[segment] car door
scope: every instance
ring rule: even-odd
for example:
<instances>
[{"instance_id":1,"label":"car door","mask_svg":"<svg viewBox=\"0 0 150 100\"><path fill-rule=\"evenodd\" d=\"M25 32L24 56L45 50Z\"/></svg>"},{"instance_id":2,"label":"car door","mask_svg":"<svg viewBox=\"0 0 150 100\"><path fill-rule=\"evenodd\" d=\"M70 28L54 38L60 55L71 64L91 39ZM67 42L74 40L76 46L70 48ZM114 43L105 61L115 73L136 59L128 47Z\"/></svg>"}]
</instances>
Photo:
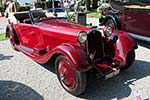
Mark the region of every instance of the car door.
<instances>
[{"instance_id":1,"label":"car door","mask_svg":"<svg viewBox=\"0 0 150 100\"><path fill-rule=\"evenodd\" d=\"M21 48L25 50L26 52L31 53L33 52L35 48L38 48L38 45L40 41L39 37L40 39L40 36L39 29L37 25L25 24L19 24L15 27L17 27L19 35L21 36L19 36L20 38L20 42Z\"/></svg>"},{"instance_id":2,"label":"car door","mask_svg":"<svg viewBox=\"0 0 150 100\"><path fill-rule=\"evenodd\" d=\"M126 11L125 16L126 16L125 21L125 23L124 21L126 27L126 31L130 32L131 33L138 34L136 35L150 36L150 27L149 29L150 23L149 24L150 20L150 11L147 11L143 9L144 10L140 9L141 10L134 9L136 10L132 10Z\"/></svg>"}]
</instances>

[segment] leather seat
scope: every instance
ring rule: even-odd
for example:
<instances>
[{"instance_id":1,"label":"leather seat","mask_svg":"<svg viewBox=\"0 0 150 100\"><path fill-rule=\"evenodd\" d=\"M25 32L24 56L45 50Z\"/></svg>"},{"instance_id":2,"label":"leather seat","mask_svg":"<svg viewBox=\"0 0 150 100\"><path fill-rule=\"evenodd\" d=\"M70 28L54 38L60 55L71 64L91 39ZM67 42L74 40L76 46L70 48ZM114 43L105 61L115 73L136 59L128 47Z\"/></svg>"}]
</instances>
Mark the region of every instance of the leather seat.
<instances>
[{"instance_id":1,"label":"leather seat","mask_svg":"<svg viewBox=\"0 0 150 100\"><path fill-rule=\"evenodd\" d=\"M24 18L23 23L32 24L31 21L31 19L25 19Z\"/></svg>"}]
</instances>

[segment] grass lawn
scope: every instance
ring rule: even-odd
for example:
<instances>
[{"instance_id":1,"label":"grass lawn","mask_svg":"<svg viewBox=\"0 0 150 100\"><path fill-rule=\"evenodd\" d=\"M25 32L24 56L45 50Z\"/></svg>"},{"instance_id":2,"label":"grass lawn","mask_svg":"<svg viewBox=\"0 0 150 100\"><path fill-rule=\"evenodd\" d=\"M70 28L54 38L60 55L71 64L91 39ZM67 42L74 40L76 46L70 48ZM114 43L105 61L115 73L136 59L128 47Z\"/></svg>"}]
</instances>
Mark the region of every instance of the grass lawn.
<instances>
[{"instance_id":1,"label":"grass lawn","mask_svg":"<svg viewBox=\"0 0 150 100\"><path fill-rule=\"evenodd\" d=\"M87 12L87 16L90 18L99 18L100 16L98 14L97 9L91 9L91 10Z\"/></svg>"},{"instance_id":2,"label":"grass lawn","mask_svg":"<svg viewBox=\"0 0 150 100\"><path fill-rule=\"evenodd\" d=\"M5 40L9 39L5 37L5 33L0 33L0 41Z\"/></svg>"},{"instance_id":3,"label":"grass lawn","mask_svg":"<svg viewBox=\"0 0 150 100\"><path fill-rule=\"evenodd\" d=\"M97 9L92 9L89 11L87 11L87 17L92 18L99 18L100 16L98 14ZM71 11L70 13L69 11L69 18L71 18L72 16L74 19L75 15L75 12ZM73 16L74 16L74 17L73 17Z\"/></svg>"}]
</instances>

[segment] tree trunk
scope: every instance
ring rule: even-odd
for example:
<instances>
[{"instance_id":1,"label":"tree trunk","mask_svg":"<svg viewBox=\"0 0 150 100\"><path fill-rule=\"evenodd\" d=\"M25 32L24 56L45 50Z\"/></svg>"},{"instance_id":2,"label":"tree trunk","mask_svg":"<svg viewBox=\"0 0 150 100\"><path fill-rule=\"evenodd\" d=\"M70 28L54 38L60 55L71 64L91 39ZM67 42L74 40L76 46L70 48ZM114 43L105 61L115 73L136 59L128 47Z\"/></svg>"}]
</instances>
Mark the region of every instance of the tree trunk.
<instances>
[{"instance_id":1,"label":"tree trunk","mask_svg":"<svg viewBox=\"0 0 150 100\"><path fill-rule=\"evenodd\" d=\"M89 11L90 9L90 4L91 4L90 0L85 0L85 2L86 10Z\"/></svg>"},{"instance_id":2,"label":"tree trunk","mask_svg":"<svg viewBox=\"0 0 150 100\"><path fill-rule=\"evenodd\" d=\"M93 0L92 7L93 8L97 8L98 6L97 7L98 0Z\"/></svg>"}]
</instances>

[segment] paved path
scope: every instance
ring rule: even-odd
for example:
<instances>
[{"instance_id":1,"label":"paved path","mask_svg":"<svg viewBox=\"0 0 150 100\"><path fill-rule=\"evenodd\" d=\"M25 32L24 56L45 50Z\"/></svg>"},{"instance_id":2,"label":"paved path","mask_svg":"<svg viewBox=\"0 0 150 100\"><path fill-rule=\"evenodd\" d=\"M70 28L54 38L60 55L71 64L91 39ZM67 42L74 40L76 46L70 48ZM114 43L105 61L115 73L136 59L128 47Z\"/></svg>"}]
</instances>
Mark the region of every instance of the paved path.
<instances>
[{"instance_id":1,"label":"paved path","mask_svg":"<svg viewBox=\"0 0 150 100\"><path fill-rule=\"evenodd\" d=\"M98 79L94 77L89 78L87 89L85 93L79 97L76 97L69 94L61 87L58 81L53 69L52 70L53 65L51 64L41 65L35 62L26 56L19 52L17 52L11 49L10 45L8 40L6 41L1 41L0 44L0 100L86 100L84 99L93 100L111 100L109 99L115 100L119 99L124 100L134 100L134 93L136 90L140 90L144 99L150 99L150 89L149 85L150 81L150 46L147 44L140 43L138 50L136 50L136 60L132 67L131 68L112 78L108 80Z\"/></svg>"}]
</instances>

